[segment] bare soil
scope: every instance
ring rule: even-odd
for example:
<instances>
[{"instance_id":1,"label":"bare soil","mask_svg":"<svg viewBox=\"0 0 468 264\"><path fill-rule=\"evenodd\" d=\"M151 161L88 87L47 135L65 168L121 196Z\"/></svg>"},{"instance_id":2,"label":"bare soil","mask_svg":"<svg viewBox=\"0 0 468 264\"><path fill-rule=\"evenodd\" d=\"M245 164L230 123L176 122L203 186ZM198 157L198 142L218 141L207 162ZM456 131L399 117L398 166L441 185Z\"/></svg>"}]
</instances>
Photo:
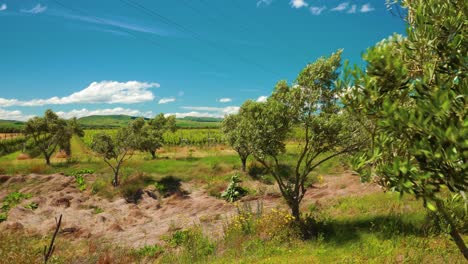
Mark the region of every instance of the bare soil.
<instances>
[{"instance_id":1,"label":"bare soil","mask_svg":"<svg viewBox=\"0 0 468 264\"><path fill-rule=\"evenodd\" d=\"M122 246L138 247L148 244L153 244L161 241L167 233L196 224L200 224L205 232L215 237L221 235L223 226L236 211L235 205L208 195L204 189L195 188L193 183L183 183L181 188L187 191L186 195L176 194L166 198L157 198L148 190L138 204L127 203L125 199L118 198L111 201L92 194L88 191L81 192L77 189L74 178L59 174L49 175L32 174L24 176L0 176L0 201L8 194L7 187L16 184L21 184L20 192L32 194L32 198L25 200L19 205L9 211L7 221L0 223L0 231L9 230L21 231L31 235L42 235L51 234L55 226L55 219L58 215L63 214L62 227L62 234L72 239L100 239L119 242ZM339 176L325 176L323 184L309 189L304 199L303 207L311 203L324 203L329 199L346 196L358 196L380 191L376 185L360 183L359 178L347 172ZM270 192L261 197L246 198L245 201L254 202L261 201L265 209L276 207L286 207L279 194L274 195ZM24 208L32 201L40 206L35 210Z\"/></svg>"}]
</instances>

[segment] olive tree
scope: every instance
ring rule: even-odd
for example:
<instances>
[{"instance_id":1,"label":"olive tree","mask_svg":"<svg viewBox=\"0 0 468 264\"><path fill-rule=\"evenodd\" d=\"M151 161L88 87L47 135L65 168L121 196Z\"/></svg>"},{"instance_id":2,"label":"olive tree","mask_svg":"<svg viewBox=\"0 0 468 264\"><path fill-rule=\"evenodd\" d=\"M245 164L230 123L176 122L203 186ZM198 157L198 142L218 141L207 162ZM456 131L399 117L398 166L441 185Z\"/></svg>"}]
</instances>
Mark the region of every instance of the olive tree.
<instances>
[{"instance_id":1,"label":"olive tree","mask_svg":"<svg viewBox=\"0 0 468 264\"><path fill-rule=\"evenodd\" d=\"M70 138L67 137L67 124L66 120L58 117L51 109L45 111L44 117L35 117L30 119L26 122L24 131L26 136L32 139L36 148L41 152L45 159L47 165L50 165L50 161L51 157L56 150L59 145L69 144Z\"/></svg>"},{"instance_id":2,"label":"olive tree","mask_svg":"<svg viewBox=\"0 0 468 264\"><path fill-rule=\"evenodd\" d=\"M350 116L342 112L338 99L335 82L339 75L338 71L341 59L341 49L328 57L319 58L316 62L307 65L299 74L296 81L291 85L284 81L280 81L266 103L260 103L248 101L241 107L238 115L247 123L246 133L247 133L252 154L268 171L275 178L281 192L297 221L300 221L300 204L307 190L307 181L311 172L325 162L337 156L355 151L361 145L359 127L353 122L349 122ZM293 128L300 129L302 139L295 149L285 150L287 135ZM281 156L283 152L288 152L286 156ZM294 157L288 163L288 157Z\"/></svg>"},{"instance_id":3,"label":"olive tree","mask_svg":"<svg viewBox=\"0 0 468 264\"><path fill-rule=\"evenodd\" d=\"M91 147L93 151L97 153L103 160L113 171L113 178L112 183L115 188L119 185L119 178L120 170L125 161L131 158L134 150L137 146L136 141L137 143L136 137L131 127L123 127L125 128L120 128L115 136L113 136L103 133L96 134L93 138Z\"/></svg>"},{"instance_id":4,"label":"olive tree","mask_svg":"<svg viewBox=\"0 0 468 264\"><path fill-rule=\"evenodd\" d=\"M84 131L78 122L76 118L77 117L75 117L66 121L66 128L64 132L63 139L59 144L59 148L64 151L67 155L69 158L71 155L71 140L74 134L75 135L79 137L83 137L84 135Z\"/></svg>"},{"instance_id":5,"label":"olive tree","mask_svg":"<svg viewBox=\"0 0 468 264\"><path fill-rule=\"evenodd\" d=\"M176 123L175 116L171 116L165 117L162 113L147 121L143 118L139 118L132 122L131 126L137 140L137 149L144 152L149 152L154 160L156 157L156 151L163 146L163 134L167 131L176 131Z\"/></svg>"},{"instance_id":6,"label":"olive tree","mask_svg":"<svg viewBox=\"0 0 468 264\"><path fill-rule=\"evenodd\" d=\"M248 129L247 123L238 115L229 115L224 118L222 125L222 130L226 139L229 144L238 154L242 164L242 171L245 172L246 170L246 165L247 159L251 153L249 146L248 133L247 129Z\"/></svg>"},{"instance_id":7,"label":"olive tree","mask_svg":"<svg viewBox=\"0 0 468 264\"><path fill-rule=\"evenodd\" d=\"M468 93L467 68L467 58L468 50L466 16L466 1L418 0L405 0L400 2L407 11L407 37L394 36L382 41L367 51L364 58L367 63L365 71L356 67L350 71L342 86L348 87L343 99L348 111L366 121L368 134L372 141L368 148L357 156L354 165L365 178L376 179L382 186L402 193L409 193L422 200L425 207L439 215L448 225L450 229L449 233L463 254L468 260L468 251L451 214L444 205L443 194L448 192L457 195L466 191L468 184L467 162L468 148L468 124L466 114L468 108L466 98Z\"/></svg>"}]
</instances>

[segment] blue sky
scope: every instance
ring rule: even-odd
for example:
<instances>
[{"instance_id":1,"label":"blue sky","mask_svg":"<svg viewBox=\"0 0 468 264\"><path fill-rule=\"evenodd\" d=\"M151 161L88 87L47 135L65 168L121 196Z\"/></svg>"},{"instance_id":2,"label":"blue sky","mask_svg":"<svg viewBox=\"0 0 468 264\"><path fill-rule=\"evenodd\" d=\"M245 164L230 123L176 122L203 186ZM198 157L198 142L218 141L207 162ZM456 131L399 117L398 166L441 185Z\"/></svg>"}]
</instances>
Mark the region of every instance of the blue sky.
<instances>
[{"instance_id":1,"label":"blue sky","mask_svg":"<svg viewBox=\"0 0 468 264\"><path fill-rule=\"evenodd\" d=\"M276 82L283 79L293 82L299 71L307 64L340 48L344 48L344 58L362 65L361 54L366 48L395 32L404 34L404 22L386 10L385 0L293 0L169 0L161 1L139 0L42 0L0 0L0 119L24 120L35 115L40 115L49 107L65 118L95 114L122 114L152 116L158 113L177 113L178 118L189 115L202 116L220 116L234 112L247 99L260 100L270 94Z\"/></svg>"}]
</instances>

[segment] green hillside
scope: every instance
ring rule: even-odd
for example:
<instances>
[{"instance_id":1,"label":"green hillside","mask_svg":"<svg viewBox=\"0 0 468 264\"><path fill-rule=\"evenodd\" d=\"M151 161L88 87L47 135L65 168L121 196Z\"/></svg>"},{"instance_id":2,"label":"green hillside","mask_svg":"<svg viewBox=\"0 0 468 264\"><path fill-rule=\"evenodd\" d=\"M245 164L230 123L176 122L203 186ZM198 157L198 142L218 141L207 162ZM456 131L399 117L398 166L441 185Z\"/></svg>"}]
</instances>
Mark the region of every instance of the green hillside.
<instances>
[{"instance_id":1,"label":"green hillside","mask_svg":"<svg viewBox=\"0 0 468 264\"><path fill-rule=\"evenodd\" d=\"M20 121L8 120L0 120L0 132L16 132L17 130L21 130L24 126L24 122Z\"/></svg>"},{"instance_id":2,"label":"green hillside","mask_svg":"<svg viewBox=\"0 0 468 264\"><path fill-rule=\"evenodd\" d=\"M95 116L90 116L79 118L78 121L83 127L88 128L115 128L125 126L132 121L139 117L135 117L124 115L109 115L105 116L97 115L93 115ZM177 126L181 128L208 128L219 127L221 123L222 119L221 118L199 117L186 117L184 118L178 118L176 121ZM18 130L24 128L24 122L19 121L5 120L0 120L0 131L13 130Z\"/></svg>"},{"instance_id":3,"label":"green hillside","mask_svg":"<svg viewBox=\"0 0 468 264\"><path fill-rule=\"evenodd\" d=\"M79 118L78 121L83 127L88 127L92 128L97 127L108 127L106 128L115 127L121 127L126 125L133 120L137 118L138 117L133 117L125 115L108 115L104 116L98 115L93 115L95 116L90 116Z\"/></svg>"}]
</instances>

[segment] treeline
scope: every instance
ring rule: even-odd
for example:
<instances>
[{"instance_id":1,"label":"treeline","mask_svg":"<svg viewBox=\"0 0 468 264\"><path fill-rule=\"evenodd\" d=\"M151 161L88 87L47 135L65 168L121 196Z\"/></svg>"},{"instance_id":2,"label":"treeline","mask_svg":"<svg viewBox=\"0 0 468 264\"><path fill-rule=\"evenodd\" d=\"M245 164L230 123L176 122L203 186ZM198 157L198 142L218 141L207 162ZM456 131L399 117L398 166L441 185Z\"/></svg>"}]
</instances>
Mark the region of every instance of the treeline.
<instances>
[{"instance_id":1,"label":"treeline","mask_svg":"<svg viewBox=\"0 0 468 264\"><path fill-rule=\"evenodd\" d=\"M20 150L23 149L27 140L27 138L25 137L17 137L12 139L6 140L0 140L0 156L6 155Z\"/></svg>"},{"instance_id":2,"label":"treeline","mask_svg":"<svg viewBox=\"0 0 468 264\"><path fill-rule=\"evenodd\" d=\"M23 132L23 128L11 127L0 127L0 133L21 133Z\"/></svg>"}]
</instances>

